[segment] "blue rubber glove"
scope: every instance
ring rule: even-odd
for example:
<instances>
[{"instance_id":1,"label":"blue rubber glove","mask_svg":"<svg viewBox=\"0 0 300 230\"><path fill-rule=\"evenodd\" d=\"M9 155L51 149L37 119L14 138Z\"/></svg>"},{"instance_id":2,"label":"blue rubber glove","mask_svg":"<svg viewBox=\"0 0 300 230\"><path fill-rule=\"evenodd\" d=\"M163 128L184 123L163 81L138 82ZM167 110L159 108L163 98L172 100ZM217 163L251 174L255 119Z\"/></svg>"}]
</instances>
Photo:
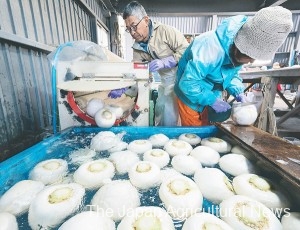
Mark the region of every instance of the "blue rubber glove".
<instances>
[{"instance_id":1,"label":"blue rubber glove","mask_svg":"<svg viewBox=\"0 0 300 230\"><path fill-rule=\"evenodd\" d=\"M108 97L110 97L114 99L121 97L123 93L128 89L126 88L121 88L119 89L115 89L110 91L108 95Z\"/></svg>"},{"instance_id":2,"label":"blue rubber glove","mask_svg":"<svg viewBox=\"0 0 300 230\"><path fill-rule=\"evenodd\" d=\"M220 99L218 99L210 106L218 113L225 112L231 108L231 106L226 102Z\"/></svg>"},{"instance_id":3,"label":"blue rubber glove","mask_svg":"<svg viewBox=\"0 0 300 230\"><path fill-rule=\"evenodd\" d=\"M236 101L238 102L242 102L243 103L247 102L247 101L246 97L244 93L242 93L236 96L235 97Z\"/></svg>"},{"instance_id":4,"label":"blue rubber glove","mask_svg":"<svg viewBox=\"0 0 300 230\"><path fill-rule=\"evenodd\" d=\"M173 56L168 56L168 57L160 59L156 59L150 62L149 64L149 68L150 72L155 72L163 68L172 68L176 66L177 64L177 63Z\"/></svg>"}]
</instances>

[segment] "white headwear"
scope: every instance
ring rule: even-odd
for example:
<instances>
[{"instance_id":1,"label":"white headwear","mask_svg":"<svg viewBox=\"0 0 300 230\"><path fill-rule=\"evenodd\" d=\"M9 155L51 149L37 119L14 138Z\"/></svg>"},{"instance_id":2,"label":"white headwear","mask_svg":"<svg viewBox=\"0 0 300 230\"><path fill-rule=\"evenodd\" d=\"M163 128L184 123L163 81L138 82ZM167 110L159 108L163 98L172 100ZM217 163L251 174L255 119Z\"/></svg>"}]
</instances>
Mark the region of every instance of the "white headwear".
<instances>
[{"instance_id":1,"label":"white headwear","mask_svg":"<svg viewBox=\"0 0 300 230\"><path fill-rule=\"evenodd\" d=\"M238 32L235 38L234 43L241 53L245 54L250 57L254 59L258 59L263 60L272 59L275 53L285 40L288 35L293 27L292 14L290 11L280 6L273 7L264 8L260 10L255 14L253 18L249 19Z\"/></svg>"}]
</instances>

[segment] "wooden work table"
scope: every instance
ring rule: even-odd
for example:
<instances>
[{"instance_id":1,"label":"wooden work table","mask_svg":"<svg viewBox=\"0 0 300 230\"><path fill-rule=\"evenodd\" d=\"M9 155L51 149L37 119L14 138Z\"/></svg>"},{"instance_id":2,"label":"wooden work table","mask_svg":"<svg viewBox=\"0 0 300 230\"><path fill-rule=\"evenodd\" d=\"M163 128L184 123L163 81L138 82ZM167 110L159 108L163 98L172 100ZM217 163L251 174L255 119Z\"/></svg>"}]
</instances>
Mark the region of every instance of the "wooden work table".
<instances>
[{"instance_id":1,"label":"wooden work table","mask_svg":"<svg viewBox=\"0 0 300 230\"><path fill-rule=\"evenodd\" d=\"M259 115L257 127L274 135L277 135L277 126L290 117L294 115L300 111L300 105L296 105L294 108L279 90L277 90L277 85L280 84L296 84L296 85L300 83L300 66L287 67L278 69L251 71L241 71L239 74L242 79L244 83L251 83L246 89L247 90L252 87L256 83L262 83L264 96ZM286 114L280 118L277 122L274 114L273 109L276 93L281 97L291 110Z\"/></svg>"},{"instance_id":2,"label":"wooden work table","mask_svg":"<svg viewBox=\"0 0 300 230\"><path fill-rule=\"evenodd\" d=\"M280 138L265 132L253 126L239 126L232 123L232 121L228 121L223 123L219 123L215 124L232 140L235 140L239 145L248 150L255 156L256 160L260 161L266 166L265 168L271 169L282 177L290 182L300 190L300 147L291 144L287 142Z\"/></svg>"}]
</instances>

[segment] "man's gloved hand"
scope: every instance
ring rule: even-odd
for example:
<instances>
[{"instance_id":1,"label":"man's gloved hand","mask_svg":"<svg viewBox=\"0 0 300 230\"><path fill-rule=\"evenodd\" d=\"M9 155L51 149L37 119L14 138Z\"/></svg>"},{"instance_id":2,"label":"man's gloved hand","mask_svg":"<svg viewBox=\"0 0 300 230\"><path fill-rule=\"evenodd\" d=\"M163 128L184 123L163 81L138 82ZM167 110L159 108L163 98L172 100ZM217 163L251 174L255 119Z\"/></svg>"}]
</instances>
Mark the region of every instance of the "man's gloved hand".
<instances>
[{"instance_id":1,"label":"man's gloved hand","mask_svg":"<svg viewBox=\"0 0 300 230\"><path fill-rule=\"evenodd\" d=\"M220 99L218 99L210 106L218 113L225 112L231 108L231 106L226 102Z\"/></svg>"},{"instance_id":2,"label":"man's gloved hand","mask_svg":"<svg viewBox=\"0 0 300 230\"><path fill-rule=\"evenodd\" d=\"M176 66L177 64L177 63L173 56L168 56L168 57L160 59L156 59L150 62L149 64L149 68L150 72L155 72L163 68L172 68Z\"/></svg>"},{"instance_id":3,"label":"man's gloved hand","mask_svg":"<svg viewBox=\"0 0 300 230\"><path fill-rule=\"evenodd\" d=\"M126 88L121 88L119 89L115 89L110 91L108 95L108 97L110 97L114 99L121 97L123 93L128 89Z\"/></svg>"},{"instance_id":4,"label":"man's gloved hand","mask_svg":"<svg viewBox=\"0 0 300 230\"><path fill-rule=\"evenodd\" d=\"M235 97L236 101L238 102L242 102L243 103L247 102L247 99L245 94L243 93L240 94L236 96Z\"/></svg>"}]
</instances>

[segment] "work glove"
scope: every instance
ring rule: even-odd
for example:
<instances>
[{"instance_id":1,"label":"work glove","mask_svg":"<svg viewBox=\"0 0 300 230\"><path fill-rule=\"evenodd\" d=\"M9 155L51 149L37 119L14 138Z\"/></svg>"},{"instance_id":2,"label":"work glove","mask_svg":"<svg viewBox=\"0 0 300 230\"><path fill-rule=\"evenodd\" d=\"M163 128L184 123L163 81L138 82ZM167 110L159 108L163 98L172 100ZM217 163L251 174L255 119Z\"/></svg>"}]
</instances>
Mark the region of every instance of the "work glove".
<instances>
[{"instance_id":1,"label":"work glove","mask_svg":"<svg viewBox=\"0 0 300 230\"><path fill-rule=\"evenodd\" d=\"M240 94L236 96L235 97L236 101L238 102L242 102L243 103L247 102L247 99L245 94L243 93Z\"/></svg>"},{"instance_id":2,"label":"work glove","mask_svg":"<svg viewBox=\"0 0 300 230\"><path fill-rule=\"evenodd\" d=\"M149 68L150 72L155 72L163 68L172 68L176 66L177 64L177 63L173 56L168 56L168 57L160 59L156 59L150 62L149 64Z\"/></svg>"},{"instance_id":3,"label":"work glove","mask_svg":"<svg viewBox=\"0 0 300 230\"><path fill-rule=\"evenodd\" d=\"M226 102L220 99L218 99L210 106L218 113L225 112L231 108L231 106Z\"/></svg>"},{"instance_id":4,"label":"work glove","mask_svg":"<svg viewBox=\"0 0 300 230\"><path fill-rule=\"evenodd\" d=\"M121 97L123 93L128 89L126 88L122 88L118 89L115 89L110 91L108 95L108 97L115 99Z\"/></svg>"}]
</instances>

